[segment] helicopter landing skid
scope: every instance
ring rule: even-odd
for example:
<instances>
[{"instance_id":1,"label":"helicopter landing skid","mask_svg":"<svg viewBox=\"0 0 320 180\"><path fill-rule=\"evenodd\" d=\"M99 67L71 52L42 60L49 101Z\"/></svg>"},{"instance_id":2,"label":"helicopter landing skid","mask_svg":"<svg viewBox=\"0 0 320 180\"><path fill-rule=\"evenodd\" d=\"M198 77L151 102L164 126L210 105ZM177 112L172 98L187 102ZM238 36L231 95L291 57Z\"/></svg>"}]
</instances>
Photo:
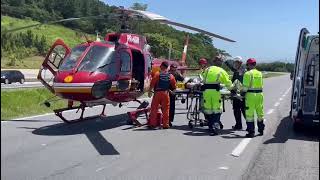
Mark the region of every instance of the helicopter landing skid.
<instances>
[{"instance_id":1,"label":"helicopter landing skid","mask_svg":"<svg viewBox=\"0 0 320 180\"><path fill-rule=\"evenodd\" d=\"M83 116L85 109L86 106L82 105L78 105L80 106L70 107L64 108L53 110L56 116L58 116L63 121L66 123L70 123L68 124L79 122L87 119L89 118L84 118ZM75 109L79 109L76 112L77 114L80 109L81 109L81 115L79 119L69 120L68 120L64 117L62 113L65 111L71 110Z\"/></svg>"}]
</instances>

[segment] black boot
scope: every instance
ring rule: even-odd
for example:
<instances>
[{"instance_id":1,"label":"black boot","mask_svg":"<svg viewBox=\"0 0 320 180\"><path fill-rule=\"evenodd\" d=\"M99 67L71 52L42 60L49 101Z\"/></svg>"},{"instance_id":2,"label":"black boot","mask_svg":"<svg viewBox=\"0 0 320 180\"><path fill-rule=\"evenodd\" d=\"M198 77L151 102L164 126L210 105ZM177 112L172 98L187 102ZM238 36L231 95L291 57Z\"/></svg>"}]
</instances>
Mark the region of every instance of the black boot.
<instances>
[{"instance_id":1,"label":"black boot","mask_svg":"<svg viewBox=\"0 0 320 180\"><path fill-rule=\"evenodd\" d=\"M255 133L253 132L248 132L248 134L246 134L246 137L249 138L253 138Z\"/></svg>"},{"instance_id":2,"label":"black boot","mask_svg":"<svg viewBox=\"0 0 320 180\"><path fill-rule=\"evenodd\" d=\"M257 125L258 127L259 136L262 136L264 131L265 126L263 122L264 121L258 121Z\"/></svg>"},{"instance_id":3,"label":"black boot","mask_svg":"<svg viewBox=\"0 0 320 180\"><path fill-rule=\"evenodd\" d=\"M224 126L223 125L220 120L219 123L220 129L223 129Z\"/></svg>"},{"instance_id":4,"label":"black boot","mask_svg":"<svg viewBox=\"0 0 320 180\"><path fill-rule=\"evenodd\" d=\"M210 129L209 131L209 135L212 136L218 135L218 132L214 129Z\"/></svg>"},{"instance_id":5,"label":"black boot","mask_svg":"<svg viewBox=\"0 0 320 180\"><path fill-rule=\"evenodd\" d=\"M235 124L237 125L232 126L232 129L235 130L242 130L242 125Z\"/></svg>"},{"instance_id":6,"label":"black boot","mask_svg":"<svg viewBox=\"0 0 320 180\"><path fill-rule=\"evenodd\" d=\"M247 123L247 128L248 134L246 134L246 137L249 138L253 138L255 133L254 127L255 129L254 124L254 122L247 122L246 125Z\"/></svg>"}]
</instances>

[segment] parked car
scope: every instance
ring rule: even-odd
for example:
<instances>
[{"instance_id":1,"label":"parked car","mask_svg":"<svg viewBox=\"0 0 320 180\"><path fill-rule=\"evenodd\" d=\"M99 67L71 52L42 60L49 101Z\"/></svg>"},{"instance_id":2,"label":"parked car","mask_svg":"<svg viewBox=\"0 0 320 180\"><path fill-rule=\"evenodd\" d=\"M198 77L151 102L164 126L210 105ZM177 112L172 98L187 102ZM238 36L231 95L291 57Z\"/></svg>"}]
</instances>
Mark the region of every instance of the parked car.
<instances>
[{"instance_id":1,"label":"parked car","mask_svg":"<svg viewBox=\"0 0 320 180\"><path fill-rule=\"evenodd\" d=\"M13 82L20 82L22 85L25 81L25 78L23 74L20 71L16 70L3 70L5 71L1 71L1 83L9 84Z\"/></svg>"}]
</instances>

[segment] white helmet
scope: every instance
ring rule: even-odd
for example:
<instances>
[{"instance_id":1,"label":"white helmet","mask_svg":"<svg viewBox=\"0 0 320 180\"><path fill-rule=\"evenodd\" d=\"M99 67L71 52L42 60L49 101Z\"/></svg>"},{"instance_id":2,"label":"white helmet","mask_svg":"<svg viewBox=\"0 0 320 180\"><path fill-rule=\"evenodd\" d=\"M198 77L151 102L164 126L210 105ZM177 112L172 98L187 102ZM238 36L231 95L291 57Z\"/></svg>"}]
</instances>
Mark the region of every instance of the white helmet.
<instances>
[{"instance_id":1,"label":"white helmet","mask_svg":"<svg viewBox=\"0 0 320 180\"><path fill-rule=\"evenodd\" d=\"M240 61L241 62L242 61L242 57L241 56L237 56L233 58L235 62L236 61Z\"/></svg>"}]
</instances>

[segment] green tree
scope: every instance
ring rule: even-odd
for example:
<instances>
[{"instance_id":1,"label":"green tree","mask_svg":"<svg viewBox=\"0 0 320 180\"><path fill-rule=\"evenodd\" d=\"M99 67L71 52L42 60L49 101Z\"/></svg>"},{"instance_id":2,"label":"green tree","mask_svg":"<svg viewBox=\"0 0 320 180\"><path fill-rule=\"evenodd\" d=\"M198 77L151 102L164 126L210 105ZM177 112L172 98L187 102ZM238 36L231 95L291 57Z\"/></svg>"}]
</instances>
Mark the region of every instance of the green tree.
<instances>
[{"instance_id":1,"label":"green tree","mask_svg":"<svg viewBox=\"0 0 320 180\"><path fill-rule=\"evenodd\" d=\"M146 11L148 7L148 5L146 4L138 3L137 2L133 3L133 4L130 8L135 10L139 10Z\"/></svg>"}]
</instances>

